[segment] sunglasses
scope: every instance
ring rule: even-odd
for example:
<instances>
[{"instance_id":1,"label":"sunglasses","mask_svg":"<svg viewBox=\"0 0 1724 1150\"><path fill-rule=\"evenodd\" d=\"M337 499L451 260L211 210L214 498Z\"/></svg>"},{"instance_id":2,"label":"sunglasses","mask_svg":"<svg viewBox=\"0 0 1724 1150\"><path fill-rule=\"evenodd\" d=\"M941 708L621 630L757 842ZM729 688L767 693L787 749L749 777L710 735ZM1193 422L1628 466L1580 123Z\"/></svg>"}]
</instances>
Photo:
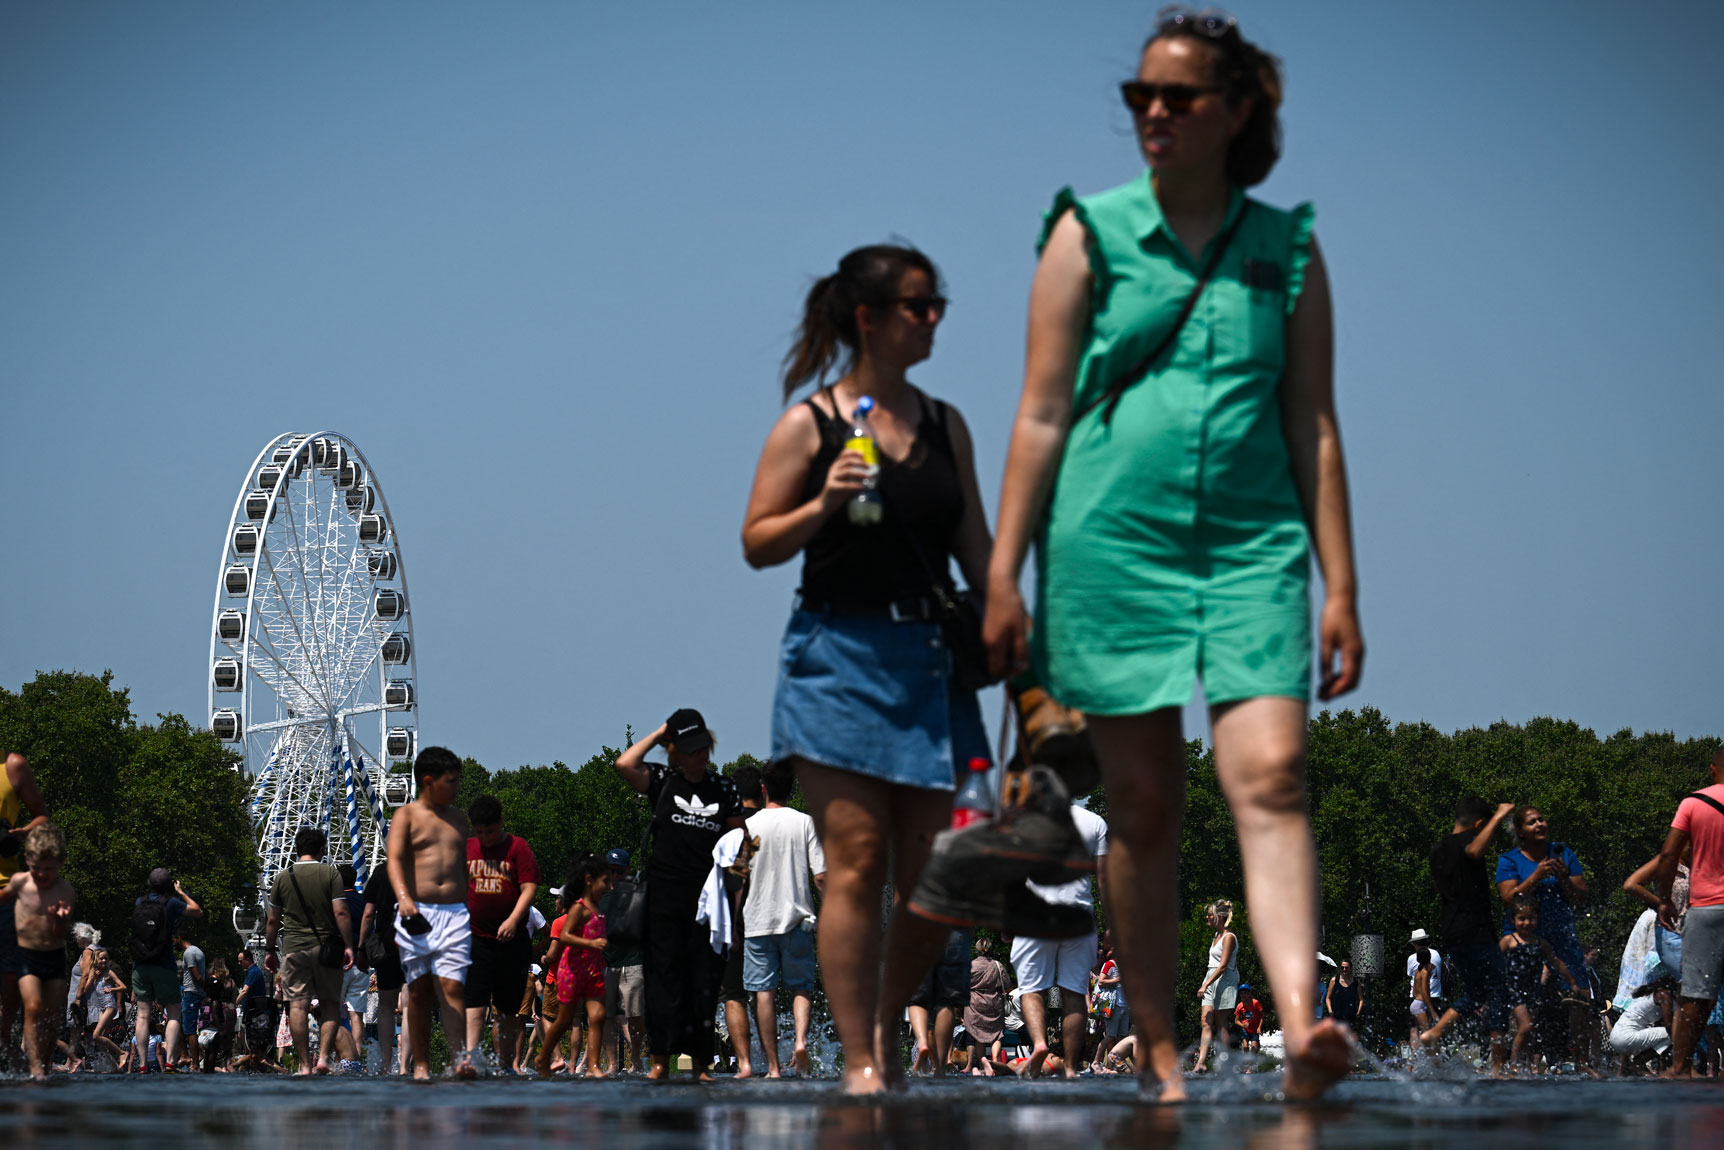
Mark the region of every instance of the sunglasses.
<instances>
[{"instance_id":1,"label":"sunglasses","mask_svg":"<svg viewBox=\"0 0 1724 1150\"><path fill-rule=\"evenodd\" d=\"M918 322L925 322L937 321L943 318L949 302L945 297L938 295L900 297L893 302L903 308Z\"/></svg>"},{"instance_id":2,"label":"sunglasses","mask_svg":"<svg viewBox=\"0 0 1724 1150\"><path fill-rule=\"evenodd\" d=\"M1121 94L1125 104L1135 114L1147 114L1158 98L1168 113L1177 116L1189 113L1200 96L1225 91L1221 86L1200 86L1185 84L1155 84L1134 80L1121 83Z\"/></svg>"},{"instance_id":3,"label":"sunglasses","mask_svg":"<svg viewBox=\"0 0 1724 1150\"><path fill-rule=\"evenodd\" d=\"M1235 18L1211 10L1195 13L1171 5L1158 14L1158 31L1162 33L1176 32L1195 34L1208 39L1219 40L1231 35L1237 35L1237 22Z\"/></svg>"}]
</instances>

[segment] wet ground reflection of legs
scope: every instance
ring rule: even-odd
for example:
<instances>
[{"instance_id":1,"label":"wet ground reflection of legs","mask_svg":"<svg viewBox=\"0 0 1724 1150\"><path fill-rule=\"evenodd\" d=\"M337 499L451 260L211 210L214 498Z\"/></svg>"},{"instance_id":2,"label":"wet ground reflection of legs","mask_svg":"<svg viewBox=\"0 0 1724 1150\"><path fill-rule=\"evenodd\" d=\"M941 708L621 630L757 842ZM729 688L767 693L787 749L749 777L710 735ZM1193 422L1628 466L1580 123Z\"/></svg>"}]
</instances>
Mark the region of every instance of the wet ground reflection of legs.
<instances>
[{"instance_id":1,"label":"wet ground reflection of legs","mask_svg":"<svg viewBox=\"0 0 1724 1150\"><path fill-rule=\"evenodd\" d=\"M174 1146L178 1149L262 1150L279 1147L484 1150L530 1144L611 1150L766 1150L773 1147L874 1150L1045 1150L1135 1148L1315 1150L1321 1147L1459 1147L1469 1150L1706 1145L1724 1133L1724 1088L1635 1082L1418 1083L1352 1079L1320 1107L1289 1107L1265 1100L1263 1089L1201 1090L1198 1102L1173 1109L1140 1104L1133 1084L1118 1080L1078 1083L924 1083L883 1103L846 1101L830 1082L724 1083L711 1087L500 1081L415 1087L395 1079L308 1082L220 1077L188 1079L67 1079L41 1086L15 1081L0 1082L0 1124L6 1148Z\"/></svg>"}]
</instances>

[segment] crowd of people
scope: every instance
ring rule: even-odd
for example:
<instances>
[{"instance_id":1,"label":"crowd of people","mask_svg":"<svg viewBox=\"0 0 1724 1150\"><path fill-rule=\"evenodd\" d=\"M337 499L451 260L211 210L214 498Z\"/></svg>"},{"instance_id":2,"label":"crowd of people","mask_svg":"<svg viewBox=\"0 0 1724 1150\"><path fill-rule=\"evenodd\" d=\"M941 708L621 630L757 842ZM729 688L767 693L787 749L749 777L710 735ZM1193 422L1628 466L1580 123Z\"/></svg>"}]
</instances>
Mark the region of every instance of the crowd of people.
<instances>
[{"instance_id":1,"label":"crowd of people","mask_svg":"<svg viewBox=\"0 0 1724 1150\"><path fill-rule=\"evenodd\" d=\"M991 535L963 414L910 383L948 307L935 261L905 244L858 247L812 287L782 376L787 407L765 439L741 533L745 561L758 568L802 559L801 585L781 642L766 772L719 773L704 717L684 708L617 758L618 776L649 805L651 833L638 867L624 846L576 858L544 915L536 856L485 795L458 810L460 760L429 747L414 762L417 796L390 819L385 863L366 880L327 863L324 831L300 827L293 862L273 877L260 959L209 957L186 934L204 910L165 870L152 871L129 924L129 962L116 962L72 913L76 896L59 872L67 850L26 770L9 769L0 812L16 828L0 941L8 1045L21 1007L29 1071L105 1060L134 1071L235 1067L317 1074L352 1068L373 1029L381 1064L423 1078L445 1059L451 1072L618 1073L716 1072L721 1016L739 1077L806 1073L817 969L852 1095L894 1088L908 1072L1036 1075L1131 1067L1150 1096L1176 1102L1219 1047L1259 1047L1275 1019L1287 1098L1314 1099L1350 1070L1364 994L1348 965L1319 980L1317 858L1303 784L1309 704L1355 688L1364 664L1346 474L1333 396L1331 295L1308 204L1282 211L1248 195L1280 157L1281 66L1220 14L1164 11L1121 90L1147 170L1128 184L1084 198L1062 190L1046 216L1031 293L1025 373ZM1578 941L1573 908L1589 896L1584 868L1535 808L1490 807L1468 797L1431 861L1442 903L1441 953L1417 944L1408 969L1412 1044L1481 1027L1496 1069L1567 1059L1592 1068L1602 998ZM1691 1073L1724 961L1724 787L1684 802L1665 848L1640 877L1652 906L1643 959L1611 1046L1643 1064L1664 1020L1674 1074ZM1179 855L1187 762L1180 710L1202 682L1217 774L1236 823L1251 924L1270 1000L1241 982L1231 902L1214 903L1196 1063L1185 1063L1175 1036ZM976 690L1003 679L1018 738L995 763ZM1483 854L1511 812L1519 846L1499 857L1493 905ZM960 780L997 768L996 795L953 811ZM1033 542L1038 563L1033 621L1018 582ZM1101 782L1109 798L1107 824L1072 799ZM789 998L793 1034L787 1061L777 1035L779 993ZM1112 937L1096 939L1097 894L1105 901ZM958 593L952 563L984 605ZM1313 623L1312 566L1323 580Z\"/></svg>"},{"instance_id":2,"label":"crowd of people","mask_svg":"<svg viewBox=\"0 0 1724 1150\"><path fill-rule=\"evenodd\" d=\"M1492 1073L1662 1074L1672 1078L1717 1074L1724 1056L1724 1002L1719 993L1724 964L1724 793L1724 748L1710 762L1711 783L1681 800L1662 850L1625 880L1624 891L1649 905L1624 946L1616 994L1608 995L1598 972L1598 948L1582 946L1575 911L1592 896L1584 865L1571 848L1553 838L1545 811L1533 805L1491 804L1472 794L1459 799L1453 828L1429 853L1440 908L1440 950L1423 928L1414 932L1409 958L1408 1043L1415 1054L1439 1049L1459 1036L1476 1043ZM1486 853L1506 819L1512 828L1516 846L1498 854L1493 883L1487 879Z\"/></svg>"}]
</instances>

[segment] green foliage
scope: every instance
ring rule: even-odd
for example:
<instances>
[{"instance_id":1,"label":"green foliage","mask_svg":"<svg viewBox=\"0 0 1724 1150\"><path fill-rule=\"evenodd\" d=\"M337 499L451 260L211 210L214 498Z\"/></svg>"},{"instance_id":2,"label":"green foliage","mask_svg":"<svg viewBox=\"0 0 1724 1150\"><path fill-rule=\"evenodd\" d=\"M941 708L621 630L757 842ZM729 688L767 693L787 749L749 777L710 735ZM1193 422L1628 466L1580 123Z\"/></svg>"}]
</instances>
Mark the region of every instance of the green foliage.
<instances>
[{"instance_id":1,"label":"green foliage","mask_svg":"<svg viewBox=\"0 0 1724 1150\"><path fill-rule=\"evenodd\" d=\"M246 806L246 781L237 769L237 758L208 732L194 730L182 716L162 715L155 726L139 726L131 713L128 690L112 688L112 673L41 672L15 694L0 687L0 747L27 755L40 783L51 818L68 834L67 876L80 893L74 917L103 929L107 946L125 963L131 903L143 891L150 868L167 865L205 909L207 919L192 926L192 937L206 948L227 952L239 946L229 915L234 904L254 901L248 890L258 868Z\"/></svg>"},{"instance_id":2,"label":"green foliage","mask_svg":"<svg viewBox=\"0 0 1724 1150\"><path fill-rule=\"evenodd\" d=\"M1490 801L1537 804L1550 821L1553 838L1574 848L1584 866L1592 897L1577 913L1582 942L1600 947L1600 975L1612 986L1622 945L1644 907L1620 890L1624 879L1658 851L1680 797L1709 782L1707 765L1720 742L1715 738L1679 741L1667 733L1618 732L1604 739L1575 723L1547 718L1445 734L1426 723L1394 724L1373 708L1320 713L1311 723L1307 775L1312 821L1320 862L1321 949L1337 959L1350 954L1353 934L1383 934L1391 970L1399 971L1412 929L1438 930L1438 905L1427 859L1431 846L1452 829L1454 803L1473 792ZM1204 974L1212 934L1203 923L1202 907L1218 897L1234 902L1242 979L1261 989L1264 976L1250 931L1235 828L1215 770L1213 752L1194 739L1187 748L1187 800L1182 836L1179 886L1183 911L1176 1018L1181 1043L1197 1041L1199 1012L1194 993ZM1517 844L1507 828L1485 858L1492 878L1497 857ZM1088 798L1089 808L1106 817L1106 794L1100 788ZM1400 1003L1398 988L1373 993L1373 1001Z\"/></svg>"}]
</instances>

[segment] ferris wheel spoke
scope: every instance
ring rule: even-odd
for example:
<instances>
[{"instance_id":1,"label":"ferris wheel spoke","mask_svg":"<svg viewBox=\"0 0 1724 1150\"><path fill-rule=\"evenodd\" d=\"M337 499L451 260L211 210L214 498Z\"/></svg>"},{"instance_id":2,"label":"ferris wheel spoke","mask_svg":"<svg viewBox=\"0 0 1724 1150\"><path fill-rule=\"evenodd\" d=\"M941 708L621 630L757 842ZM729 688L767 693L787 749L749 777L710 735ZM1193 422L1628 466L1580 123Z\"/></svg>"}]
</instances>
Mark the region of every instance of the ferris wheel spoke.
<instances>
[{"instance_id":1,"label":"ferris wheel spoke","mask_svg":"<svg viewBox=\"0 0 1724 1150\"><path fill-rule=\"evenodd\" d=\"M305 614L310 625L311 641L306 646L315 663L323 666L326 662L326 654L323 649L323 635L318 623L318 606L312 595L312 582L305 566L304 557L307 542L301 539L296 511L291 496L288 500L287 531L293 542L290 552L295 562L304 592ZM313 467L307 500L308 504L315 496L317 484L316 471ZM326 701L328 692L325 682ZM300 637L305 644L303 632ZM275 570L272 562L272 575Z\"/></svg>"},{"instance_id":2,"label":"ferris wheel spoke","mask_svg":"<svg viewBox=\"0 0 1724 1150\"><path fill-rule=\"evenodd\" d=\"M301 650L306 652L308 656L312 654L312 644L307 638L298 616L293 612L291 600L278 575L272 554L268 558L268 568L271 584L275 587L281 612L289 622ZM318 674L319 668L315 660L308 660L310 676L319 682L321 689L321 700L324 706L328 708L328 694L327 683L322 682L322 677Z\"/></svg>"},{"instance_id":3,"label":"ferris wheel spoke","mask_svg":"<svg viewBox=\"0 0 1724 1150\"><path fill-rule=\"evenodd\" d=\"M290 682L302 692L305 700L316 701L316 693L291 669L282 660L271 645L262 641L268 635L255 635L251 648L255 652L263 654L281 675L283 680ZM281 683L273 682L258 669L253 661L253 671L276 692L278 698L287 700L288 692L281 690Z\"/></svg>"}]
</instances>

